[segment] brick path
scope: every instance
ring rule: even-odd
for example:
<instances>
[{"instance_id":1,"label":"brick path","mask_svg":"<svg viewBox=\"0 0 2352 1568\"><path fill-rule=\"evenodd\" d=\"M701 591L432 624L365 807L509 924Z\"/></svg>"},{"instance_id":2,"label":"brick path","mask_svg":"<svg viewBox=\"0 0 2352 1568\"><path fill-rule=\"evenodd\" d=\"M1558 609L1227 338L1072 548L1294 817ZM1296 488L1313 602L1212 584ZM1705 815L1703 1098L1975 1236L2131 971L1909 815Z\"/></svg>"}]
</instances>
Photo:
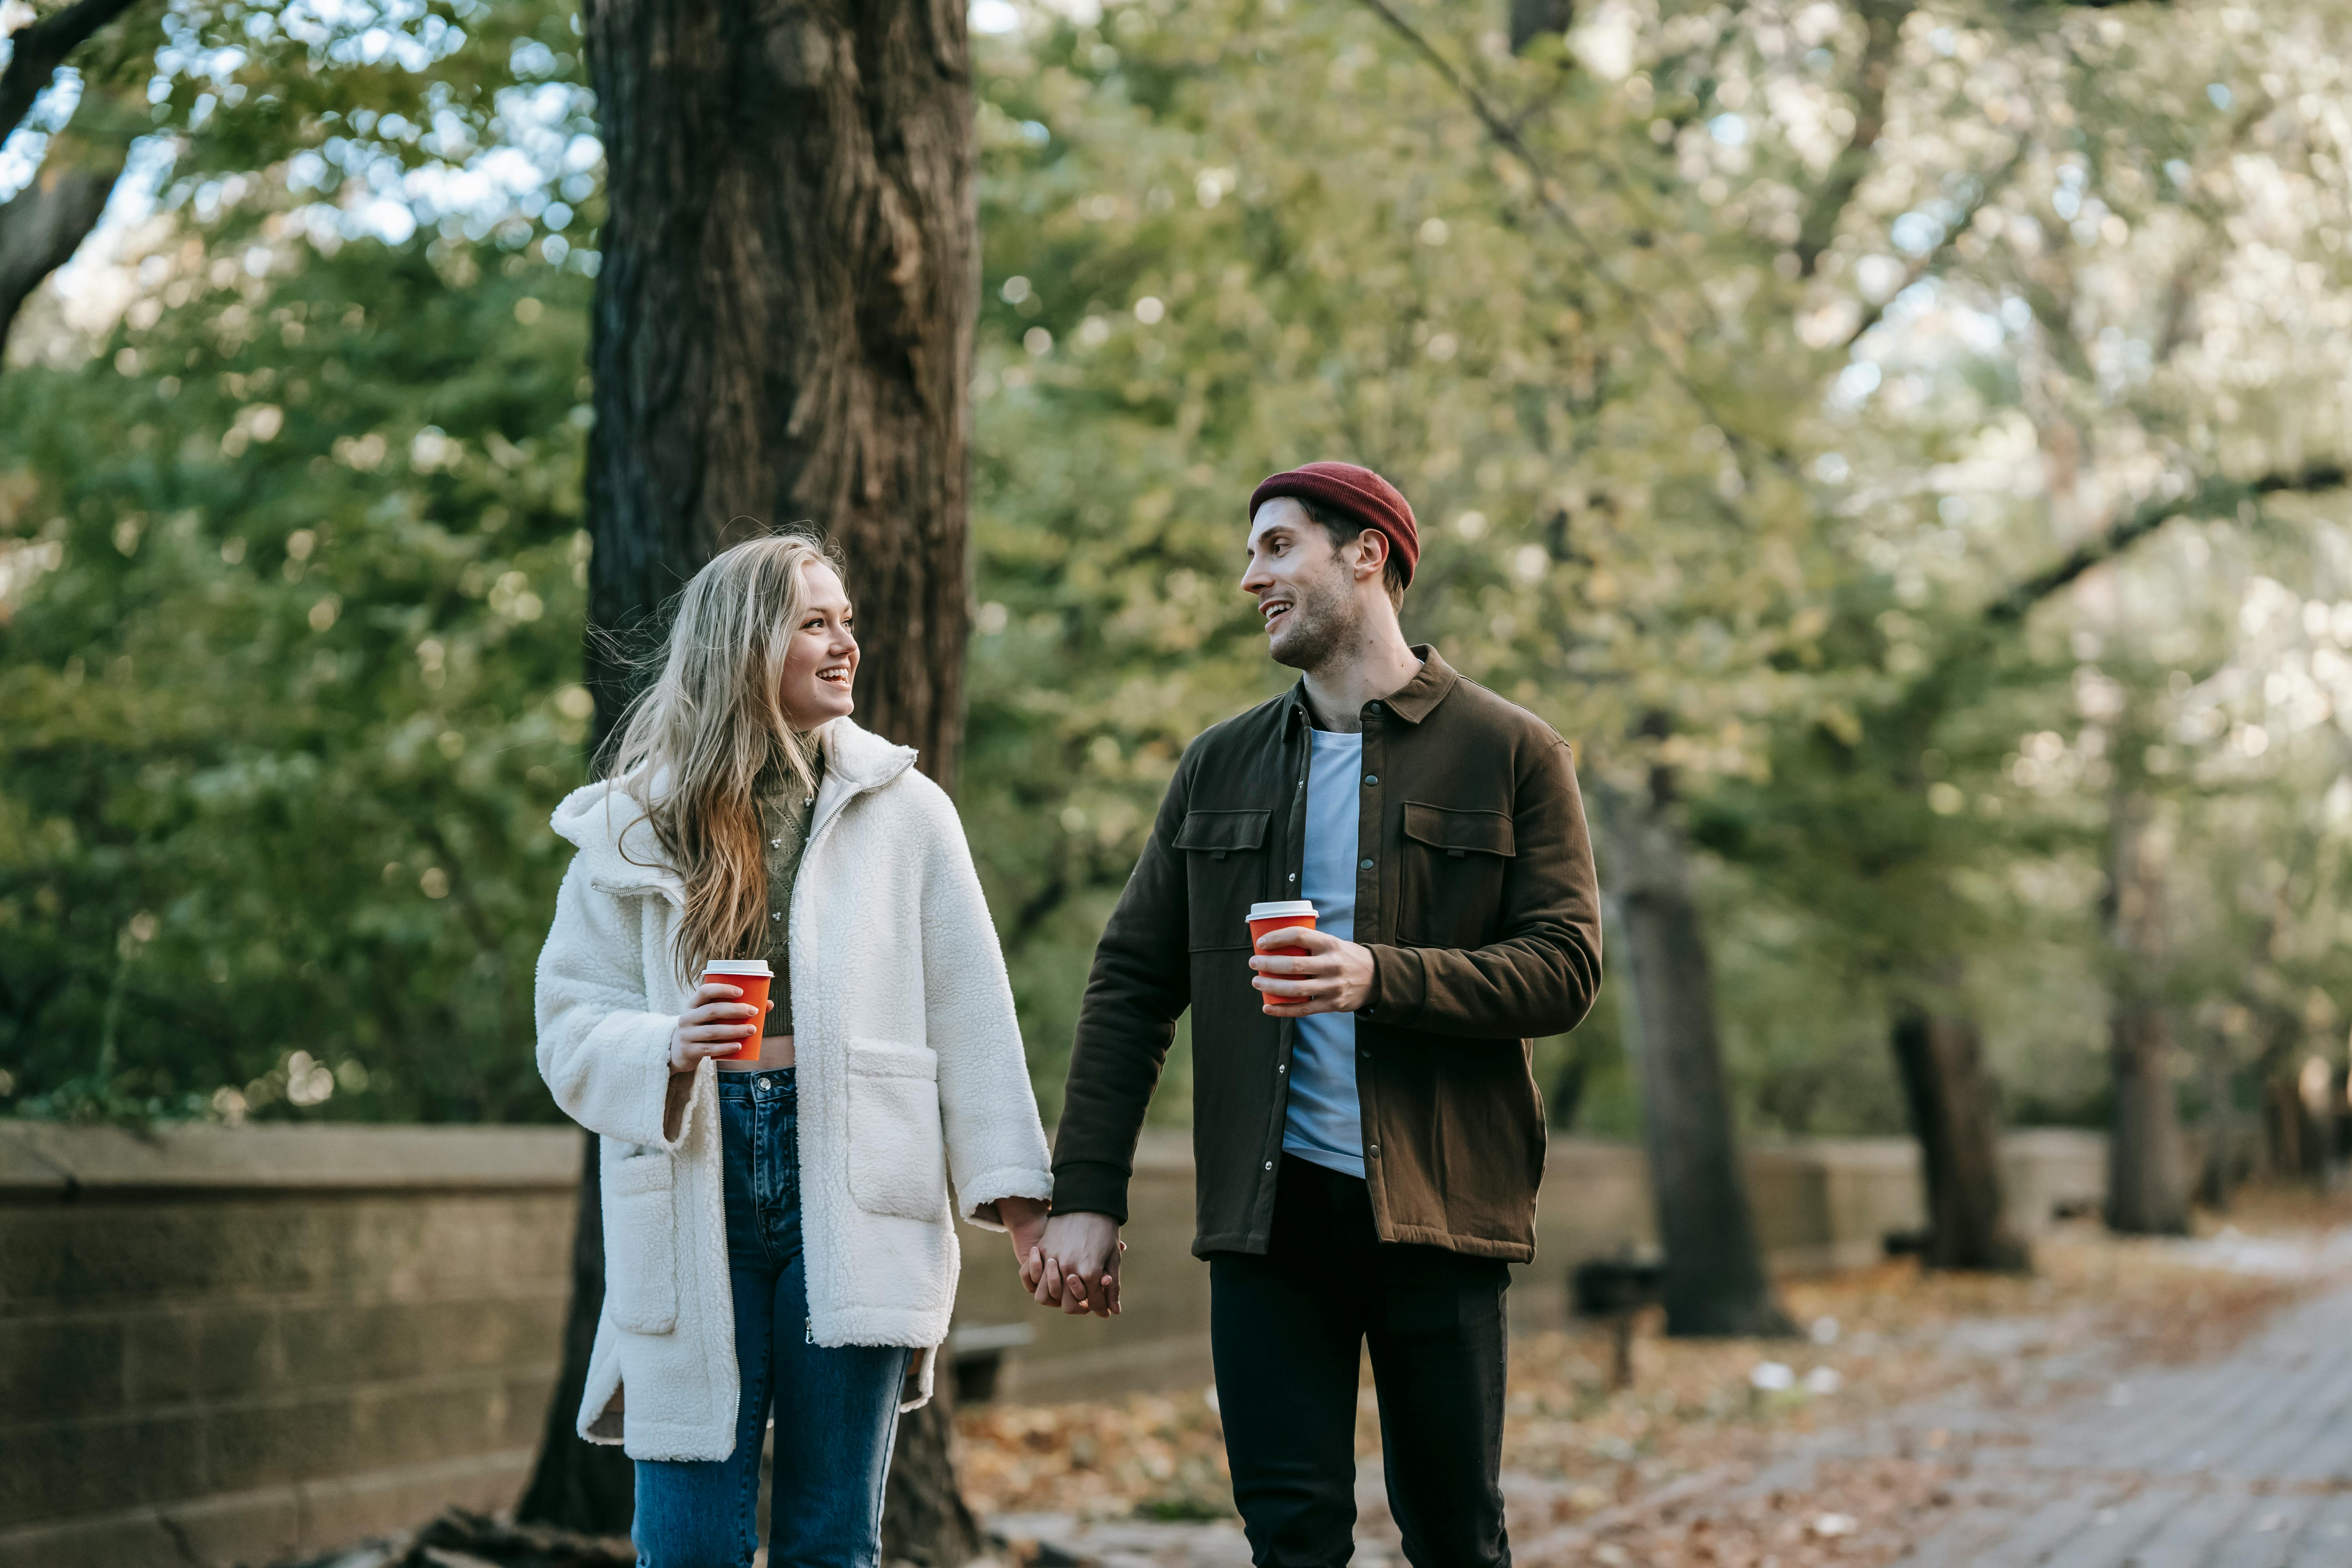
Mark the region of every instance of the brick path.
<instances>
[{"instance_id":1,"label":"brick path","mask_svg":"<svg viewBox=\"0 0 2352 1568\"><path fill-rule=\"evenodd\" d=\"M1897 1568L2352 1568L2352 1285L2339 1284L2285 1310L2224 1357L2179 1368L2113 1367L2098 1351L2043 1359L2023 1350L2024 1326L1989 1321L1968 1329L1977 1352L2011 1361L2030 1386L2089 1381L2093 1393L2053 1405L2034 1396L1988 1401L1980 1393L1920 1403L1812 1437L1759 1474L1693 1476L1664 1489L1701 1514L1770 1492L1809 1493L1822 1464L1915 1454L1949 1461L1948 1501ZM1003 1517L990 1522L1011 1538L1050 1543L1046 1561L1100 1564L1100 1568L1243 1568L1249 1559L1236 1524L1083 1523L1053 1516ZM1554 1484L1507 1474L1516 1557L1534 1568L1643 1561L1595 1537L1600 1519L1547 1531ZM1360 1473L1358 1568L1402 1568L1374 1459ZM1635 1509L1671 1500L1655 1492Z\"/></svg>"},{"instance_id":2,"label":"brick path","mask_svg":"<svg viewBox=\"0 0 2352 1568\"><path fill-rule=\"evenodd\" d=\"M2129 1372L2100 1395L2053 1409L2011 1413L1955 1408L1918 1413L1971 1438L1976 1459L1958 1497L1954 1518L1903 1560L1905 1568L2338 1568L2352 1564L2352 1289L2340 1288L2291 1308L2225 1358L2192 1366Z\"/></svg>"}]
</instances>

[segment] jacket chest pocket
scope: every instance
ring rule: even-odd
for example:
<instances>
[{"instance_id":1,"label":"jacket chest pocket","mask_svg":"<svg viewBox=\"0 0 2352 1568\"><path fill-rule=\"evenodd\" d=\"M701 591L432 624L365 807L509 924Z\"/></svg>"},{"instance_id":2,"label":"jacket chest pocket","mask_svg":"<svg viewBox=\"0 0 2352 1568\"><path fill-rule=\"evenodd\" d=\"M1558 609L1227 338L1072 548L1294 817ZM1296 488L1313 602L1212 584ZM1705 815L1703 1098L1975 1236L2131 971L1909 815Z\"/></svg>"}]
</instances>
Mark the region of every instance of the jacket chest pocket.
<instances>
[{"instance_id":1,"label":"jacket chest pocket","mask_svg":"<svg viewBox=\"0 0 2352 1568\"><path fill-rule=\"evenodd\" d=\"M926 1220L943 1219L947 1211L945 1157L936 1053L927 1047L854 1037L848 1043L846 1084L848 1118L847 1183L853 1202L868 1213Z\"/></svg>"},{"instance_id":2,"label":"jacket chest pocket","mask_svg":"<svg viewBox=\"0 0 2352 1568\"><path fill-rule=\"evenodd\" d=\"M616 1327L641 1334L667 1334L675 1328L677 1293L677 1238L671 1204L675 1175L675 1160L657 1148L606 1162L602 1167L600 1185L605 1250L606 1310Z\"/></svg>"},{"instance_id":3,"label":"jacket chest pocket","mask_svg":"<svg viewBox=\"0 0 2352 1568\"><path fill-rule=\"evenodd\" d=\"M1405 846L1399 926L1400 940L1413 945L1456 948L1482 946L1496 935L1506 879L1515 851L1512 818L1501 811L1448 808L1408 801L1403 814Z\"/></svg>"},{"instance_id":4,"label":"jacket chest pocket","mask_svg":"<svg viewBox=\"0 0 2352 1568\"><path fill-rule=\"evenodd\" d=\"M1246 917L1248 907L1265 896L1269 812L1265 810L1188 811L1172 847L1185 854L1190 949L1247 949L1250 944Z\"/></svg>"}]
</instances>

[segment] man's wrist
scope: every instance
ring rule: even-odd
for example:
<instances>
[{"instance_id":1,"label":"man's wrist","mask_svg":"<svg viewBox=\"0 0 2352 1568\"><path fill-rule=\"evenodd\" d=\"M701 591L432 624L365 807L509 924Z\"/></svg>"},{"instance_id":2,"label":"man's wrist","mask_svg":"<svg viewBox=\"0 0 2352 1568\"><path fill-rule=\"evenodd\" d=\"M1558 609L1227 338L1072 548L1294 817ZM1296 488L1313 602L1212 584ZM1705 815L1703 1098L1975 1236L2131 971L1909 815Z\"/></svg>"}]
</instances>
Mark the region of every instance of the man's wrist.
<instances>
[{"instance_id":1,"label":"man's wrist","mask_svg":"<svg viewBox=\"0 0 2352 1568\"><path fill-rule=\"evenodd\" d=\"M1054 1206L1055 1214L1097 1213L1110 1218L1114 1224L1124 1226L1128 1216L1127 1196L1130 1174L1127 1168L1103 1161L1074 1160L1056 1164L1054 1170L1055 1192Z\"/></svg>"}]
</instances>

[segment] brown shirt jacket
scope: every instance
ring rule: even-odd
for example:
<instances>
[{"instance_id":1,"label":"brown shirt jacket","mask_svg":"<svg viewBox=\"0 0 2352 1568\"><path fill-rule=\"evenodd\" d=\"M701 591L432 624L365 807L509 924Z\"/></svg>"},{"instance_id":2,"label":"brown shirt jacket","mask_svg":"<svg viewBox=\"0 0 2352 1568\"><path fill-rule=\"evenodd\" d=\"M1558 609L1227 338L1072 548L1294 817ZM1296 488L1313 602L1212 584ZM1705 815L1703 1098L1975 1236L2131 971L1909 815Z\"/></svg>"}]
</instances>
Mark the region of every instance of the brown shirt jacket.
<instances>
[{"instance_id":1,"label":"brown shirt jacket","mask_svg":"<svg viewBox=\"0 0 2352 1568\"><path fill-rule=\"evenodd\" d=\"M1570 1030L1588 1013L1601 979L1601 919L1590 843L1569 746L1540 720L1455 673L1425 646L1422 673L1389 699L1365 705L1355 941L1371 950L1376 978L1358 1017L1358 1079L1370 1195L1381 1238L1521 1261L1533 1257L1535 1201L1547 1144L1541 1100L1529 1068L1528 1039ZM1080 1013L1055 1153L1055 1208L1125 1217L1133 1150L1179 1016L1192 1008L1198 1255L1266 1250L1284 1131L1293 1022L1266 1016L1252 986L1245 911L1253 902L1298 896L1310 725L1302 688L1204 731L1181 758L1144 850L1100 941Z\"/></svg>"}]
</instances>

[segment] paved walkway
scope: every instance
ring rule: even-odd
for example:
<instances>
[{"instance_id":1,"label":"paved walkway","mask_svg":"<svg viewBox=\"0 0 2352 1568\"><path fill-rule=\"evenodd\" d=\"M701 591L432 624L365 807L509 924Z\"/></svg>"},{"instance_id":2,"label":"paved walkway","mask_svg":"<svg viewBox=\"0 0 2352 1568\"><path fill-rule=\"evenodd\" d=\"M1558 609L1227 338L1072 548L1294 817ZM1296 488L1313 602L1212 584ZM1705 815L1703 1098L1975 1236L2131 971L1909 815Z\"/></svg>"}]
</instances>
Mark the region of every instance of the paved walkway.
<instances>
[{"instance_id":1,"label":"paved walkway","mask_svg":"<svg viewBox=\"0 0 2352 1568\"><path fill-rule=\"evenodd\" d=\"M1974 1458L1955 1491L1955 1517L1901 1561L1911 1568L2342 1568L2352 1563L2352 1290L2341 1287L2290 1309L2228 1356L2195 1366L2133 1372L2096 1396L2053 1409L2011 1413L1948 1405L1906 1415L1906 1422L1935 1421L1957 1436L1967 1434Z\"/></svg>"},{"instance_id":2,"label":"paved walkway","mask_svg":"<svg viewBox=\"0 0 2352 1568\"><path fill-rule=\"evenodd\" d=\"M2097 1352L2039 1362L2032 1383L2090 1381L2094 1392L2053 1405L2038 1398L1987 1399L1980 1392L1908 1406L1813 1437L1759 1472L1695 1475L1576 1525L1548 1527L1556 1484L1507 1474L1516 1558L1533 1568L1600 1563L1637 1568L1648 1555L1607 1539L1611 1515L1671 1510L1685 1519L1733 1512L1768 1495L1792 1500L1804 1517L1823 1470L1896 1456L1931 1459L1941 1480L1931 1518L1915 1517L1901 1533L1916 1542L1898 1568L2352 1568L2352 1283L2294 1305L2222 1358L2175 1368L2101 1368ZM1001 1516L989 1523L1011 1540L1043 1544L1042 1568L1240 1568L1249 1558L1236 1524L1082 1523L1055 1516ZM1401 1568L1374 1460L1360 1475L1358 1568ZM2035 1360L2023 1345L1995 1342L2020 1325L1973 1324L1974 1350L2025 1366Z\"/></svg>"}]
</instances>

